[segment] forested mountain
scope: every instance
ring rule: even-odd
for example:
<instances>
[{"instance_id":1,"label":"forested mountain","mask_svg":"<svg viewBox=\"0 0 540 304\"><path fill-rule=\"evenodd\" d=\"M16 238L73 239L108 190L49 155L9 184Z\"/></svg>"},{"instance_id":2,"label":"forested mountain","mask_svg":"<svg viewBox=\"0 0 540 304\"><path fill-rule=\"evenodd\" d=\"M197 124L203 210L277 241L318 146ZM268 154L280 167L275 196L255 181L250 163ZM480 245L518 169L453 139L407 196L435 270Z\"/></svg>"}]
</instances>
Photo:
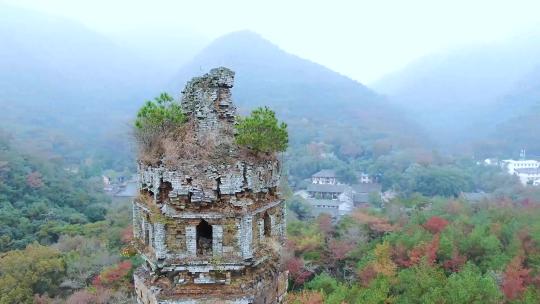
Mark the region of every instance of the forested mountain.
<instances>
[{"instance_id":1,"label":"forested mountain","mask_svg":"<svg viewBox=\"0 0 540 304\"><path fill-rule=\"evenodd\" d=\"M388 104L385 99L360 83L317 64L288 53L255 33L247 31L242 31L229 34L217 39L180 70L169 88L177 95L179 90L187 80L217 66L226 66L237 72L233 96L243 113L252 108L265 105L273 109L290 124L293 141L308 142L318 140L328 142L353 143L362 147L370 146L378 140L388 140L397 145L414 145L418 139L414 123L400 115L395 107Z\"/></svg>"},{"instance_id":2,"label":"forested mountain","mask_svg":"<svg viewBox=\"0 0 540 304\"><path fill-rule=\"evenodd\" d=\"M389 96L393 102L404 107L410 111L421 125L430 131L433 138L450 148L465 148L460 143L476 141L492 133L494 125L498 123L500 118L499 106L504 98L514 90L540 61L537 54L540 50L540 41L527 37L512 39L496 43L465 48L424 57L402 70L379 81L375 86L377 90Z\"/></svg>"},{"instance_id":3,"label":"forested mountain","mask_svg":"<svg viewBox=\"0 0 540 304\"><path fill-rule=\"evenodd\" d=\"M0 114L0 125L16 135L16 139L21 139L20 144L47 157L61 156L80 160L95 153L101 153L113 147L122 147L122 145L104 145L108 138L109 142L128 135L118 127L124 125L145 97L153 95L159 81L158 72L127 50L120 47L111 41L75 22L57 17L2 5L0 5L0 40L2 44L0 51L0 105L3 109ZM119 151L120 156L126 154Z\"/></svg>"}]
</instances>

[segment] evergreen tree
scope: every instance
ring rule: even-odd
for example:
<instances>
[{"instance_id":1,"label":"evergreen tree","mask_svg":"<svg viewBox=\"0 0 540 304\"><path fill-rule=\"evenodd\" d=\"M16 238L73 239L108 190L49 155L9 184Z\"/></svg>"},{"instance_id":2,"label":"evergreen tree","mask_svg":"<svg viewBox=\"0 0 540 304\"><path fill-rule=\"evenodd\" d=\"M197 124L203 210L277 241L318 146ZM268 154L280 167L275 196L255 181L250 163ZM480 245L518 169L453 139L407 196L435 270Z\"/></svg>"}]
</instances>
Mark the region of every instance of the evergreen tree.
<instances>
[{"instance_id":1,"label":"evergreen tree","mask_svg":"<svg viewBox=\"0 0 540 304\"><path fill-rule=\"evenodd\" d=\"M283 122L279 123L275 115L275 112L266 107L254 109L249 117L239 118L236 127L236 143L239 145L244 146L259 152L264 152L268 153L273 152L282 152L286 150L288 146L288 138L287 125Z\"/></svg>"}]
</instances>

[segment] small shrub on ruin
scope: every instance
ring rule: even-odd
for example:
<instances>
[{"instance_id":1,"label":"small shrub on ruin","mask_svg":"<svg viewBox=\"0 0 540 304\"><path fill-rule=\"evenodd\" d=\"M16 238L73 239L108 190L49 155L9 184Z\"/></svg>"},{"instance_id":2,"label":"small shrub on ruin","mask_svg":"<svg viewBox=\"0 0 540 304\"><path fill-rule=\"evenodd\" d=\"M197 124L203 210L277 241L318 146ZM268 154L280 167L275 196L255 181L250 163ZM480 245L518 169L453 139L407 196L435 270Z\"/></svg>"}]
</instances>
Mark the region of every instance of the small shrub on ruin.
<instances>
[{"instance_id":1,"label":"small shrub on ruin","mask_svg":"<svg viewBox=\"0 0 540 304\"><path fill-rule=\"evenodd\" d=\"M141 109L139 109L135 122L135 136L141 145L147 146L151 145L156 139L156 135L167 133L173 131L184 124L187 121L186 116L183 112L180 105L174 101L172 97L166 93L162 93L152 101L147 101Z\"/></svg>"},{"instance_id":2,"label":"small shrub on ruin","mask_svg":"<svg viewBox=\"0 0 540 304\"><path fill-rule=\"evenodd\" d=\"M238 118L236 126L236 133L235 140L238 145L246 147L255 151L268 153L273 152L282 152L286 150L288 146L288 138L287 125L283 122L279 123L275 115L275 112L266 107L254 109L250 116Z\"/></svg>"},{"instance_id":3,"label":"small shrub on ruin","mask_svg":"<svg viewBox=\"0 0 540 304\"><path fill-rule=\"evenodd\" d=\"M187 120L179 104L175 103L173 98L166 93L162 93L152 101L147 101L143 107L138 111L135 125L137 129L142 129L150 127L153 128L165 129L171 127L182 125Z\"/></svg>"}]
</instances>

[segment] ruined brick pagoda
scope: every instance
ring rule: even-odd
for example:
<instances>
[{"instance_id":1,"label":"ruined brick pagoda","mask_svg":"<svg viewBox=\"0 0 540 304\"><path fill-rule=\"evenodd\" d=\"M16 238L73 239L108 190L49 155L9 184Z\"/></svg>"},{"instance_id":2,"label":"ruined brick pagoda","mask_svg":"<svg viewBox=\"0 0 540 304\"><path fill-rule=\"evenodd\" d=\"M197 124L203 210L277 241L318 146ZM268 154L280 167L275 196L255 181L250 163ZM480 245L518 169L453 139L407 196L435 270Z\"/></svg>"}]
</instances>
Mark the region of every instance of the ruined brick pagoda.
<instances>
[{"instance_id":1,"label":"ruined brick pagoda","mask_svg":"<svg viewBox=\"0 0 540 304\"><path fill-rule=\"evenodd\" d=\"M197 77L188 82L183 92L181 106L188 119L186 125L190 127L190 149L186 147L180 157L170 157L165 149L159 162L150 163L139 160L138 172L140 195L133 203L133 230L139 252L145 262L134 274L135 286L138 303L194 304L199 303L281 303L286 292L287 274L281 270L281 251L285 235L285 208L277 190L280 174L280 164L275 156L259 156L233 144L236 110L231 100L231 91L235 73L225 68L218 68L201 77Z\"/></svg>"}]
</instances>

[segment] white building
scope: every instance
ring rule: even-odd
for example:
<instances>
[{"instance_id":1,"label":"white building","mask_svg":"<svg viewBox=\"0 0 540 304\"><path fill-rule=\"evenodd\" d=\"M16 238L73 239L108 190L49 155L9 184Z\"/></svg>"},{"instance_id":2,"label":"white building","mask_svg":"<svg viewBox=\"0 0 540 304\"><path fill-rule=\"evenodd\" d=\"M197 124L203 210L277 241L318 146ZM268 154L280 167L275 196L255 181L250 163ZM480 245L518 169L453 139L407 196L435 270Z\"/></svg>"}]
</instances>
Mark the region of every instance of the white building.
<instances>
[{"instance_id":1,"label":"white building","mask_svg":"<svg viewBox=\"0 0 540 304\"><path fill-rule=\"evenodd\" d=\"M366 172L361 172L358 176L358 178L359 182L364 184L369 183L373 183L373 181L369 174L365 173Z\"/></svg>"},{"instance_id":2,"label":"white building","mask_svg":"<svg viewBox=\"0 0 540 304\"><path fill-rule=\"evenodd\" d=\"M501 161L501 167L506 170L508 174L515 175L519 177L520 181L523 185L533 185L535 186L540 185L540 162L535 160L524 160L526 159L519 160L514 160L510 159Z\"/></svg>"},{"instance_id":3,"label":"white building","mask_svg":"<svg viewBox=\"0 0 540 304\"><path fill-rule=\"evenodd\" d=\"M496 158L486 158L483 162L484 165L487 166L499 166L500 163L498 159ZM478 162L476 163L479 165L482 163Z\"/></svg>"},{"instance_id":4,"label":"white building","mask_svg":"<svg viewBox=\"0 0 540 304\"><path fill-rule=\"evenodd\" d=\"M516 174L516 170L519 169L536 169L540 167L540 162L535 160L516 160L508 159L510 160L505 160L501 161L501 166L506 169L508 173L513 175Z\"/></svg>"},{"instance_id":5,"label":"white building","mask_svg":"<svg viewBox=\"0 0 540 304\"><path fill-rule=\"evenodd\" d=\"M518 176L520 180L523 185L531 185L536 186L540 185L540 168L536 167L538 168L518 168L514 170L516 175Z\"/></svg>"}]
</instances>

